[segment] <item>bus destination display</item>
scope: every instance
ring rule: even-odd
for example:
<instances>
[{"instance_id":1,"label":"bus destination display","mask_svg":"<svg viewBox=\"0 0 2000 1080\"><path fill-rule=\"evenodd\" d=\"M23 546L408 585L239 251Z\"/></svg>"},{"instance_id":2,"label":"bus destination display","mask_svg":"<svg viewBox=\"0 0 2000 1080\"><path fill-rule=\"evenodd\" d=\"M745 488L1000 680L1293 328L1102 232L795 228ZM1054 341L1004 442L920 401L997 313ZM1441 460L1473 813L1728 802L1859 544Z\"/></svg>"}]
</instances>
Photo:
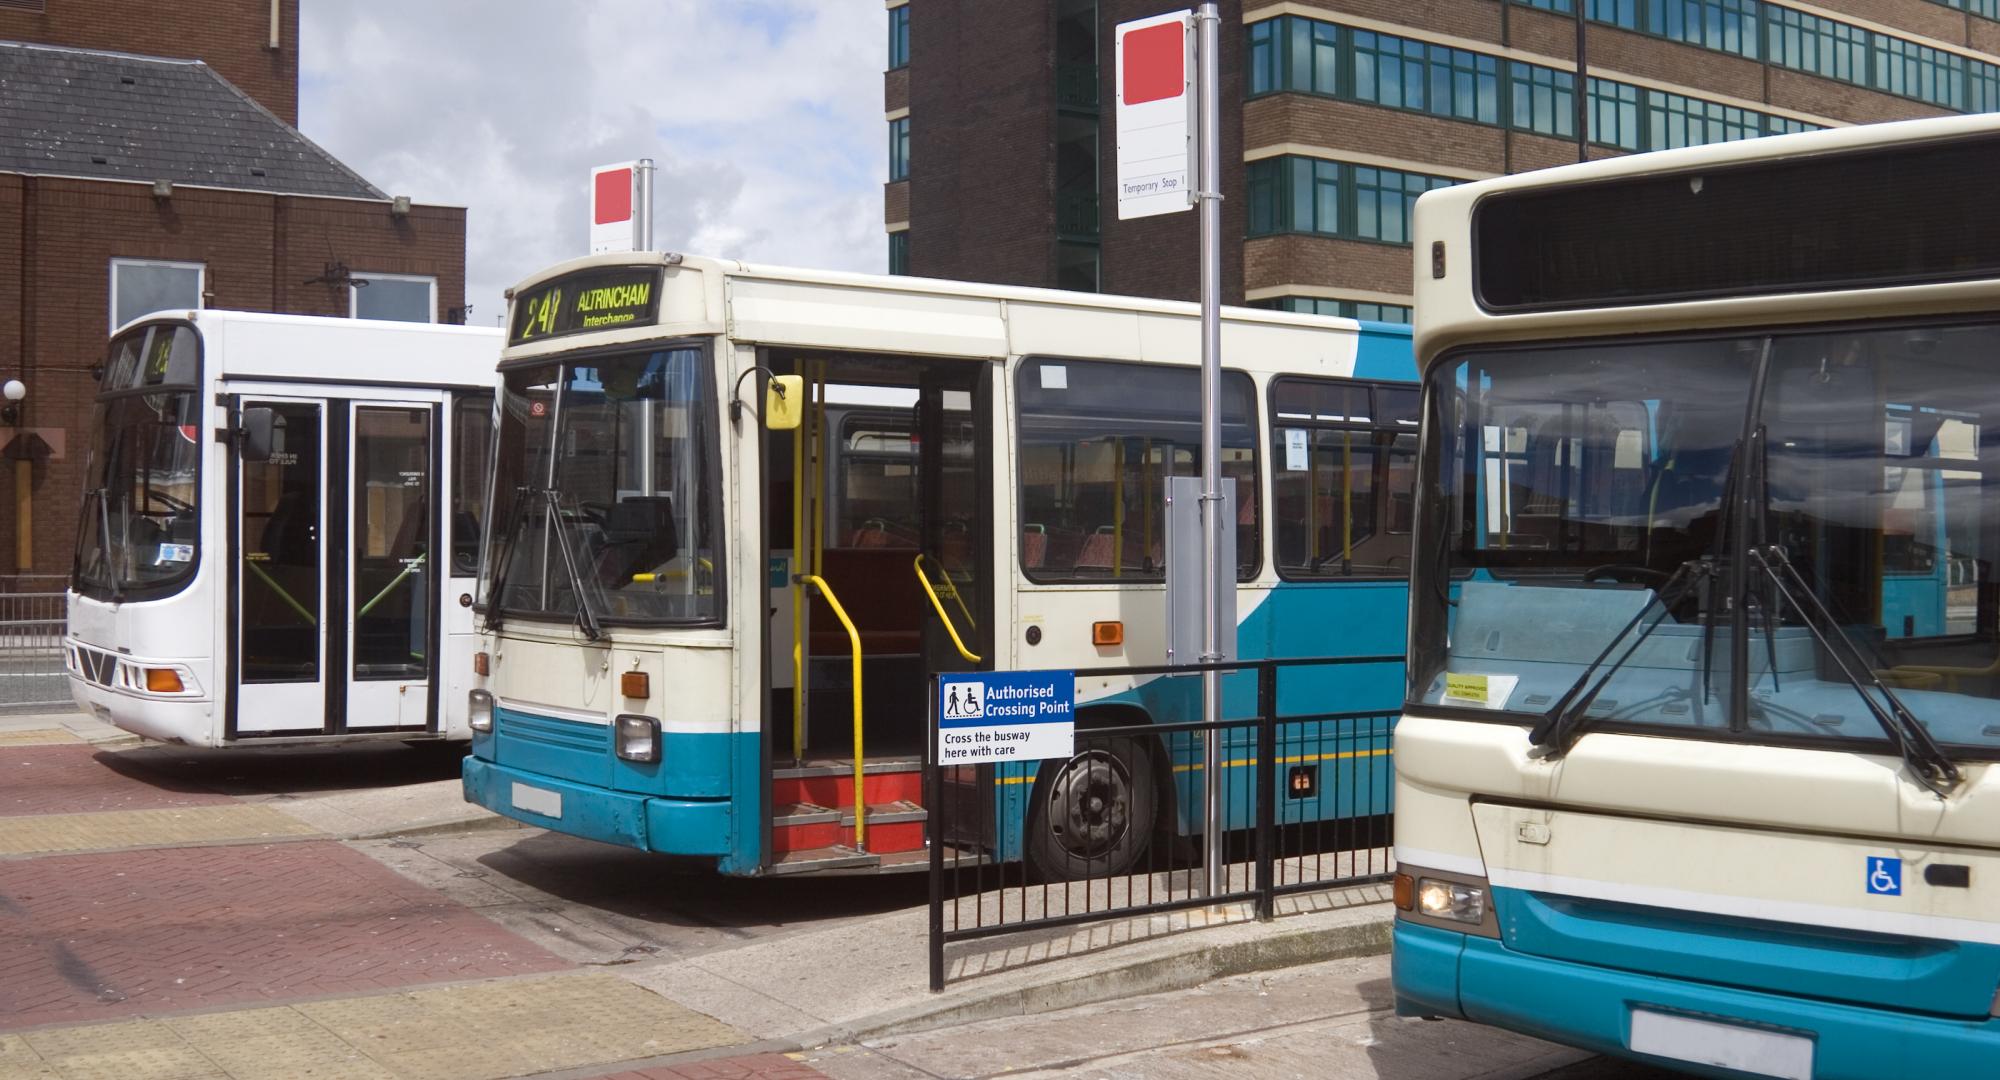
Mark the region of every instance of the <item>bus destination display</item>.
<instances>
[{"instance_id":1,"label":"bus destination display","mask_svg":"<svg viewBox=\"0 0 2000 1080\"><path fill-rule=\"evenodd\" d=\"M591 331L649 326L657 323L659 274L656 268L616 268L584 272L548 282L517 299L509 344L522 344L546 338Z\"/></svg>"}]
</instances>

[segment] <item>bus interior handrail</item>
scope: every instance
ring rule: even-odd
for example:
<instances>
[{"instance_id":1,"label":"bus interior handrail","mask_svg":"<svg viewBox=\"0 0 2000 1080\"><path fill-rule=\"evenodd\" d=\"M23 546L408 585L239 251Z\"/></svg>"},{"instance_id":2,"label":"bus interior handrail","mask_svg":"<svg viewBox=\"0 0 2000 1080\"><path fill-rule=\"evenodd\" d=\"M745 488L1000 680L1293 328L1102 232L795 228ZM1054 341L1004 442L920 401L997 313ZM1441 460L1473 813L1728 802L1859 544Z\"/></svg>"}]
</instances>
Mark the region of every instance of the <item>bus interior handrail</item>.
<instances>
[{"instance_id":1,"label":"bus interior handrail","mask_svg":"<svg viewBox=\"0 0 2000 1080\"><path fill-rule=\"evenodd\" d=\"M852 661L853 790L855 818L855 850L866 853L866 803L864 785L864 727L862 666L862 648L859 633L829 584L817 574L801 574L796 579L800 585L809 585L817 589L845 629L850 642Z\"/></svg>"},{"instance_id":2,"label":"bus interior handrail","mask_svg":"<svg viewBox=\"0 0 2000 1080\"><path fill-rule=\"evenodd\" d=\"M972 663L982 663L982 657L969 651L945 610L938 593L932 585L924 569L924 557L920 552L913 561L913 568L924 590L928 596L961 657ZM969 624L976 626L960 595L948 585L951 593L966 616Z\"/></svg>"}]
</instances>

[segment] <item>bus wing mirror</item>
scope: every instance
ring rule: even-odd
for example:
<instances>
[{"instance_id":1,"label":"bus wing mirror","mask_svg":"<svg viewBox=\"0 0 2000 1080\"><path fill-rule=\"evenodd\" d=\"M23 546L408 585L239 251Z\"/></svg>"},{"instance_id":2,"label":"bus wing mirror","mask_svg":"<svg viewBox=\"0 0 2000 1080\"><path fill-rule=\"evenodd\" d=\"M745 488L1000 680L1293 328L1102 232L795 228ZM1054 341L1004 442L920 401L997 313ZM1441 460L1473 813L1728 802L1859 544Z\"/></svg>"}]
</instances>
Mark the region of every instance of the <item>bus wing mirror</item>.
<instances>
[{"instance_id":1,"label":"bus wing mirror","mask_svg":"<svg viewBox=\"0 0 2000 1080\"><path fill-rule=\"evenodd\" d=\"M764 412L765 425L768 429L776 431L789 431L799 427L803 417L805 398L803 379L799 374L773 376L768 382Z\"/></svg>"},{"instance_id":2,"label":"bus wing mirror","mask_svg":"<svg viewBox=\"0 0 2000 1080\"><path fill-rule=\"evenodd\" d=\"M238 429L239 451L242 461L256 463L268 462L278 448L280 434L274 409L266 407L252 407L241 410Z\"/></svg>"}]
</instances>

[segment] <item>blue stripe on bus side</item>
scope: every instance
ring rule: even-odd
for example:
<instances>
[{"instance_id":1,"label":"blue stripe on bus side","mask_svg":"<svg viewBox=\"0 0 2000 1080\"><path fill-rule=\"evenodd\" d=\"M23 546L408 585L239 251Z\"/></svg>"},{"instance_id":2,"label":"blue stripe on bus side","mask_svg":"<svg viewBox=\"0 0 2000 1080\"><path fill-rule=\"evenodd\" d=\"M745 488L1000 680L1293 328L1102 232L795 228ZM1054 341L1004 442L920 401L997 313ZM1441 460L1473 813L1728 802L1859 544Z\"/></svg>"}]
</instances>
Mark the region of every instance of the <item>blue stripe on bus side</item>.
<instances>
[{"instance_id":1,"label":"blue stripe on bus side","mask_svg":"<svg viewBox=\"0 0 2000 1080\"><path fill-rule=\"evenodd\" d=\"M1353 377L1357 379L1384 380L1411 383L1413 388L1418 375L1412 348L1411 329L1406 325L1372 322L1363 322L1357 338L1357 351Z\"/></svg>"}]
</instances>

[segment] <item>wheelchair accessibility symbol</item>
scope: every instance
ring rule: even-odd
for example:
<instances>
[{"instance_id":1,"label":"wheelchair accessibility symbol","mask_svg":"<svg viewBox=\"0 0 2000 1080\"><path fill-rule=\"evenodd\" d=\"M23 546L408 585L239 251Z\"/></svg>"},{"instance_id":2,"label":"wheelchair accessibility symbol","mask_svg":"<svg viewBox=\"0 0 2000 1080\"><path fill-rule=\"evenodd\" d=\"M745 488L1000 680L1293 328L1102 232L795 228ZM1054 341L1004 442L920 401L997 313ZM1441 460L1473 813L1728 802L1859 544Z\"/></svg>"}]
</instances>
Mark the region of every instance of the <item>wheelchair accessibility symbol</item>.
<instances>
[{"instance_id":1,"label":"wheelchair accessibility symbol","mask_svg":"<svg viewBox=\"0 0 2000 1080\"><path fill-rule=\"evenodd\" d=\"M1900 859L1884 857L1867 857L1866 891L1870 894L1878 895L1899 896L1901 892L1901 872L1902 868Z\"/></svg>"}]
</instances>

